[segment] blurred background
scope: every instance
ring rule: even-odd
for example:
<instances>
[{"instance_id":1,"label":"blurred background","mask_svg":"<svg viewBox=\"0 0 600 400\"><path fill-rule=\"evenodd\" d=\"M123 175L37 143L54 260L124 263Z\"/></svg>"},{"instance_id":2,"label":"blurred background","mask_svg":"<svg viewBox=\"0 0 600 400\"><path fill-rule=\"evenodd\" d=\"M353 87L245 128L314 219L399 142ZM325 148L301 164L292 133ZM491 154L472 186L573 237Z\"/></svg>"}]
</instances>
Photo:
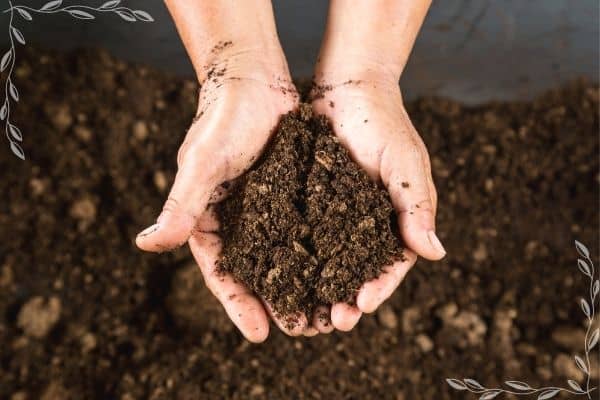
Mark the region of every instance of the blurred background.
<instances>
[{"instance_id":1,"label":"blurred background","mask_svg":"<svg viewBox=\"0 0 600 400\"><path fill-rule=\"evenodd\" d=\"M469 103L476 103L492 99L530 98L544 89L553 87L579 76L598 77L599 71L598 57L599 45L598 16L600 12L600 3L596 0L445 0L434 1L402 79L403 90L409 99L422 95L442 95ZM32 22L18 21L17 25L23 32L28 41L52 48L69 49L84 46L102 46L119 58L151 65L182 75L191 76L192 70L171 19L162 1L132 0L125 3L132 8L139 8L150 12L157 21L151 24L126 23L114 15L104 15L93 21L71 21L71 17L59 15L36 16ZM293 76L300 78L310 77L325 24L328 2L320 0L274 0L274 5L280 37L291 67ZM76 0L67 3L99 6L102 1ZM44 1L26 1L29 6L43 5ZM0 40L6 40L9 35L4 35Z\"/></svg>"}]
</instances>

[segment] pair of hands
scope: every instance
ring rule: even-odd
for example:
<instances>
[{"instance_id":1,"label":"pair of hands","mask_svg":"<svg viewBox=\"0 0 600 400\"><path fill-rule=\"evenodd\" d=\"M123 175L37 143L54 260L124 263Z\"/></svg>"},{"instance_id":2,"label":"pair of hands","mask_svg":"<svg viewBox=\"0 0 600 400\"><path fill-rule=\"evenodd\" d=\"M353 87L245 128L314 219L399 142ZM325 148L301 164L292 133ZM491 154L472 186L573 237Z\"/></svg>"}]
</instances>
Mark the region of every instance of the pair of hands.
<instances>
[{"instance_id":1,"label":"pair of hands","mask_svg":"<svg viewBox=\"0 0 600 400\"><path fill-rule=\"evenodd\" d=\"M177 156L178 170L172 189L157 222L139 234L135 243L143 250L161 252L188 243L204 277L206 285L223 305L229 317L247 339L253 342L262 342L268 337L270 317L287 335L313 336L319 333L328 333L335 329L347 331L354 327L363 313L373 312L398 286L419 255L432 260L443 258L445 251L435 234L435 212L437 200L428 154L425 146L406 114L397 81L379 77L347 84L330 82L332 88L311 103L315 113L329 116L335 133L354 159L374 180L381 181L389 191L394 206L397 211L400 233L407 247L405 260L386 267L384 274L360 288L355 307L342 303L318 309L310 322L305 315L299 316L297 325L290 329L273 314L269 306L231 276L218 273L216 267L222 245L218 234L219 223L214 212L214 203L222 200L225 194L221 184L236 178L248 170L261 153L282 116L298 107L298 97L286 70L243 76L243 67L230 68L217 79L207 79L201 88L197 119L189 130ZM330 315L330 320L323 320L322 315Z\"/></svg>"}]
</instances>

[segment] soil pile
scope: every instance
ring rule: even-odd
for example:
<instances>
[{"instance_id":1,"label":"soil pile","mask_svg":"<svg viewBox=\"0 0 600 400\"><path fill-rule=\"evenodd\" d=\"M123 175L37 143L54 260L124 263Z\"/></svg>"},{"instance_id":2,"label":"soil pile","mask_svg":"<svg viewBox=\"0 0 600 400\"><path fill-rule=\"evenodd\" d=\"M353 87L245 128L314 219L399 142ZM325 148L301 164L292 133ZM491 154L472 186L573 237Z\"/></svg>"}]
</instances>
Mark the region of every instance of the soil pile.
<instances>
[{"instance_id":1,"label":"soil pile","mask_svg":"<svg viewBox=\"0 0 600 400\"><path fill-rule=\"evenodd\" d=\"M238 181L232 195L217 208L220 215L224 245L220 269L231 273L271 304L275 312L287 317L301 311L310 316L316 306L345 302L353 303L357 291L363 283L377 277L385 266L402 257L401 243L391 229L397 223L387 191L378 187L360 167L350 159L348 152L341 146L324 117L313 117L308 104L302 104L300 112L284 116L274 137L255 167Z\"/></svg>"}]
</instances>

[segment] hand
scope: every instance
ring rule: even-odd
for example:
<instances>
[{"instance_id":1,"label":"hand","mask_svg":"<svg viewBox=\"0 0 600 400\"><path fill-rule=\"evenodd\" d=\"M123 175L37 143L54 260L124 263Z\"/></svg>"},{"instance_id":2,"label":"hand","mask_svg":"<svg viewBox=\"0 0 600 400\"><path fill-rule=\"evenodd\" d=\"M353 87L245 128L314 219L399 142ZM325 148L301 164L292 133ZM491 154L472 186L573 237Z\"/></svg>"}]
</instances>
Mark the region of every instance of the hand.
<instances>
[{"instance_id":1,"label":"hand","mask_svg":"<svg viewBox=\"0 0 600 400\"><path fill-rule=\"evenodd\" d=\"M432 260L441 259L446 253L435 233L435 215L437 203L437 196L431 173L431 168L427 149L412 124L405 110L397 80L370 75L367 79L343 79L336 83L317 82L322 89L313 90L314 99L312 103L315 114L325 114L331 121L333 129L340 141L350 152L352 157L374 180L382 182L388 190L393 204L397 212L401 237L408 248L405 252L406 261L387 266L384 273L375 280L365 283L358 293L356 306L335 303L331 310L331 319L335 328L346 331L353 328L363 312L368 313L375 311L380 304L392 294L416 260L417 255Z\"/></svg>"},{"instance_id":2,"label":"hand","mask_svg":"<svg viewBox=\"0 0 600 400\"><path fill-rule=\"evenodd\" d=\"M135 242L142 250L159 252L169 250L182 245L187 241L202 272L207 286L219 300L234 323L250 341L257 342L265 340L269 330L267 311L260 300L253 295L245 286L237 282L229 275L218 274L214 267L222 245L219 237L213 233L219 227L210 203L221 200L218 186L239 176L248 169L259 156L282 115L296 108L298 104L298 97L286 67L279 70L269 70L268 56L264 53L256 54L235 50L220 62L216 61L207 67L207 76L199 95L198 113L181 146L177 157L178 171L172 188L157 222L139 234ZM306 334L316 334L316 329L308 330L305 316L294 329L289 330L276 320L282 329L291 335Z\"/></svg>"}]
</instances>

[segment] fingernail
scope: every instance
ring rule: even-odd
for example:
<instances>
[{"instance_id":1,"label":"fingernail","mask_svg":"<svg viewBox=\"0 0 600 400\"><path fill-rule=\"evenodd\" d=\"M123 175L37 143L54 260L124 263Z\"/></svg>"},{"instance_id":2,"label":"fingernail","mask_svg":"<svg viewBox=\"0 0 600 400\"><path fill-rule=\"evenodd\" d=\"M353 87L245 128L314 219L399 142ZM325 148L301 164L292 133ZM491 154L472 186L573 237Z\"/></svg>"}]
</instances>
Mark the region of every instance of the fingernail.
<instances>
[{"instance_id":1,"label":"fingernail","mask_svg":"<svg viewBox=\"0 0 600 400\"><path fill-rule=\"evenodd\" d=\"M159 224L154 224L145 229L136 236L141 237L147 236L153 233L159 229Z\"/></svg>"},{"instance_id":2,"label":"fingernail","mask_svg":"<svg viewBox=\"0 0 600 400\"><path fill-rule=\"evenodd\" d=\"M443 246L439 239L433 230L431 230L427 232L427 233L430 243L437 251L441 253L446 254L446 251Z\"/></svg>"}]
</instances>

